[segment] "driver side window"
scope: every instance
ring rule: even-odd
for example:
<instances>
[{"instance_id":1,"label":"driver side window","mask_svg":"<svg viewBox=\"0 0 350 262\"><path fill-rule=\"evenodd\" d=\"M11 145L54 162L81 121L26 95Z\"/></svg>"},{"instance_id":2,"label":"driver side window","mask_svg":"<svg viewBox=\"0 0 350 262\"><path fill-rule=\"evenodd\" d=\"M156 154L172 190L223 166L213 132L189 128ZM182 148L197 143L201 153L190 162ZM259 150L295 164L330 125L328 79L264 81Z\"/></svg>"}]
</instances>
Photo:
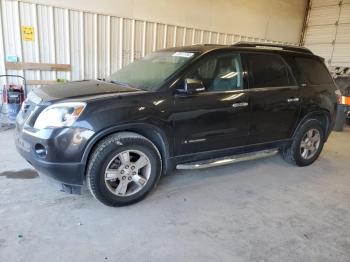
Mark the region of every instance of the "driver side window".
<instances>
[{"instance_id":1,"label":"driver side window","mask_svg":"<svg viewBox=\"0 0 350 262\"><path fill-rule=\"evenodd\" d=\"M208 92L215 92L222 91L239 90L243 89L242 70L240 55L238 54L230 54L228 55L224 55L214 56L209 58L202 62L193 69L187 76L185 77L202 81L207 93Z\"/></svg>"}]
</instances>

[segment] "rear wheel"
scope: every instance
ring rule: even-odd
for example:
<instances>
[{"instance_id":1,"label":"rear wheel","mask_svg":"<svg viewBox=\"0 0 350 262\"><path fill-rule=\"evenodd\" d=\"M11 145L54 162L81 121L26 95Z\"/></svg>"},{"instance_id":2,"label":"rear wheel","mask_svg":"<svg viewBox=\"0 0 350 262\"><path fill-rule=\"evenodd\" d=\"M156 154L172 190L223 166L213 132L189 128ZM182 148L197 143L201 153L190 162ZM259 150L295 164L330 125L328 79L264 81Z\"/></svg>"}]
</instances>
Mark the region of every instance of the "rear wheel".
<instances>
[{"instance_id":1,"label":"rear wheel","mask_svg":"<svg viewBox=\"0 0 350 262\"><path fill-rule=\"evenodd\" d=\"M294 137L292 144L283 150L282 153L283 156L286 161L295 164L299 166L306 166L312 164L318 157L322 150L324 143L324 129L322 125L318 120L313 119L305 122L297 131Z\"/></svg>"},{"instance_id":2,"label":"rear wheel","mask_svg":"<svg viewBox=\"0 0 350 262\"><path fill-rule=\"evenodd\" d=\"M105 204L111 206L120 206L132 204L144 198L155 186L161 173L161 158L158 150L152 142L140 135L128 132L124 132L109 136L99 143L93 152L88 165L87 178L87 183L91 192L96 199Z\"/></svg>"}]
</instances>

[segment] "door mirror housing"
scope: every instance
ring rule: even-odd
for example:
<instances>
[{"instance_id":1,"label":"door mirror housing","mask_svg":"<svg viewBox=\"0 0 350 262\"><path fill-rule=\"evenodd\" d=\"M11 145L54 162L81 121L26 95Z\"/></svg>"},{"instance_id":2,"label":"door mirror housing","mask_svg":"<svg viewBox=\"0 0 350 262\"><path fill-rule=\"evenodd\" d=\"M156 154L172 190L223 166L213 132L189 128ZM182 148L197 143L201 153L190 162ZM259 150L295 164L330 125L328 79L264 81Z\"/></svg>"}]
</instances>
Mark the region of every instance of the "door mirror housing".
<instances>
[{"instance_id":1,"label":"door mirror housing","mask_svg":"<svg viewBox=\"0 0 350 262\"><path fill-rule=\"evenodd\" d=\"M194 79L188 78L187 77L184 81L184 85L185 93L188 94L194 94L198 93L206 91L205 90L205 88L201 80Z\"/></svg>"}]
</instances>

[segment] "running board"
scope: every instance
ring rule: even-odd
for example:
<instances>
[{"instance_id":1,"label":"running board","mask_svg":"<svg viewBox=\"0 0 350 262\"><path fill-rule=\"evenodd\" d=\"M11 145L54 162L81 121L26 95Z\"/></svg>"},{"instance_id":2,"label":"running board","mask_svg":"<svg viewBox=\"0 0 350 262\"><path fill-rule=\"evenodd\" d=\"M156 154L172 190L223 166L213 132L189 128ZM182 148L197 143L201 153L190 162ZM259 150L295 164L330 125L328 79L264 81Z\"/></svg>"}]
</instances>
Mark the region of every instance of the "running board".
<instances>
[{"instance_id":1,"label":"running board","mask_svg":"<svg viewBox=\"0 0 350 262\"><path fill-rule=\"evenodd\" d=\"M278 153L278 149L276 148L274 149L264 150L255 152L236 155L223 157L224 158L218 158L188 163L184 164L180 164L175 167L178 169L184 170L193 169L201 169L218 166L234 163L250 160L258 159L267 157L272 156Z\"/></svg>"}]
</instances>

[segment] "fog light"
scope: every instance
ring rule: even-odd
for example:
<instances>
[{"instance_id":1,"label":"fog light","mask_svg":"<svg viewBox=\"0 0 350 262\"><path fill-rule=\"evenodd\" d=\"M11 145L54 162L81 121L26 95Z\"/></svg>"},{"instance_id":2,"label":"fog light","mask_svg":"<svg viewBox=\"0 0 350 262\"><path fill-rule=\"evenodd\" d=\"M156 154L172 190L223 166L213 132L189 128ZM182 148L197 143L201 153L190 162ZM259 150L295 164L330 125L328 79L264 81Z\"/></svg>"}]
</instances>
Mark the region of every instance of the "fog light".
<instances>
[{"instance_id":1,"label":"fog light","mask_svg":"<svg viewBox=\"0 0 350 262\"><path fill-rule=\"evenodd\" d=\"M76 133L73 135L72 143L76 145L80 144L82 140L82 135L81 137L80 132Z\"/></svg>"},{"instance_id":2,"label":"fog light","mask_svg":"<svg viewBox=\"0 0 350 262\"><path fill-rule=\"evenodd\" d=\"M45 147L41 144L36 144L34 148L36 153L39 157L45 157L47 155L47 151Z\"/></svg>"}]
</instances>

